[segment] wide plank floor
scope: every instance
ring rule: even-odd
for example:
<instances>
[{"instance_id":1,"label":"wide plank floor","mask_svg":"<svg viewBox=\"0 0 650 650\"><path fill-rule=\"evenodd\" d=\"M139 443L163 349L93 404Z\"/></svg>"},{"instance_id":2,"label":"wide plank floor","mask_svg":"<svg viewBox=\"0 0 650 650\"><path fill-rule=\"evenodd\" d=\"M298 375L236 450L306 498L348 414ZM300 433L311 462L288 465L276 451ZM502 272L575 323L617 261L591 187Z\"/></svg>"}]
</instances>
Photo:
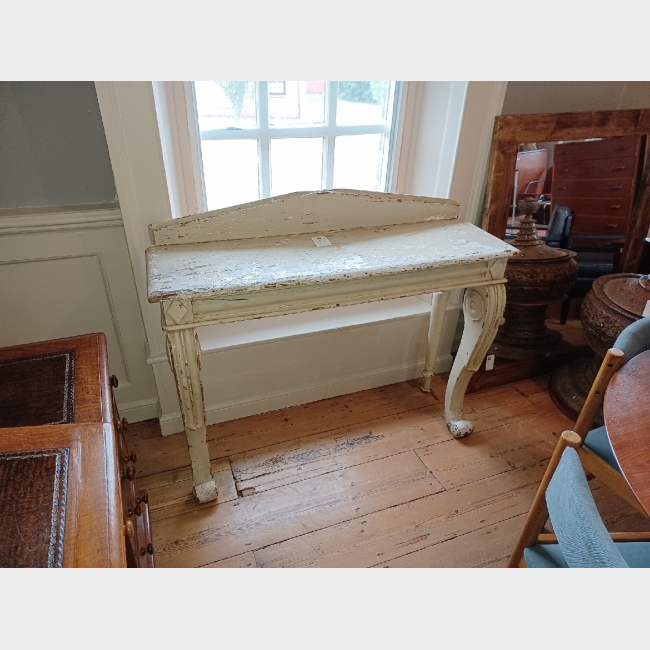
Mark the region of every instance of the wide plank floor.
<instances>
[{"instance_id":1,"label":"wide plank floor","mask_svg":"<svg viewBox=\"0 0 650 650\"><path fill-rule=\"evenodd\" d=\"M219 491L219 503L199 506L191 499L191 475L184 433L162 438L156 420L129 427L128 444L138 454L138 484L149 491L156 562L161 567L504 567L559 434L574 424L556 408L546 392L548 377L515 383L466 396L466 415L475 422L475 432L463 441L450 438L443 419L444 382L436 377L433 396L421 393L419 381L406 382L212 426L208 428L209 448ZM600 510L610 530L649 530L649 523L603 486L591 484Z\"/></svg>"}]
</instances>

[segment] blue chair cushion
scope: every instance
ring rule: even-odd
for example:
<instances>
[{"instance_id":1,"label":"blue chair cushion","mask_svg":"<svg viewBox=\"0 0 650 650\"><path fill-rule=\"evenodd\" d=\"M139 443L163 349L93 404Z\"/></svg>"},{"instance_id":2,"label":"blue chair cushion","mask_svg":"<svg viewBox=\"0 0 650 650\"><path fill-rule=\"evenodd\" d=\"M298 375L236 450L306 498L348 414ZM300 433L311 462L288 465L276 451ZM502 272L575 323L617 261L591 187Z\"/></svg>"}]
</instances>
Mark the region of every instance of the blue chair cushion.
<instances>
[{"instance_id":1,"label":"blue chair cushion","mask_svg":"<svg viewBox=\"0 0 650 650\"><path fill-rule=\"evenodd\" d=\"M558 544L548 543L550 544L537 544L532 547L524 548L524 556L526 563L529 568L569 568Z\"/></svg>"},{"instance_id":2,"label":"blue chair cushion","mask_svg":"<svg viewBox=\"0 0 650 650\"><path fill-rule=\"evenodd\" d=\"M538 544L524 550L524 557L529 568L568 568L568 565L562 553L558 544L548 543L550 544ZM650 568L650 542L618 542L614 544L627 565L631 568Z\"/></svg>"},{"instance_id":3,"label":"blue chair cushion","mask_svg":"<svg viewBox=\"0 0 650 650\"><path fill-rule=\"evenodd\" d=\"M546 491L546 500L549 514L561 552L569 568L624 568L628 566L620 552L612 540L598 512L585 476L579 456L575 449L566 447Z\"/></svg>"},{"instance_id":4,"label":"blue chair cushion","mask_svg":"<svg viewBox=\"0 0 650 650\"><path fill-rule=\"evenodd\" d=\"M613 347L618 349L624 352L624 362L628 361L635 356L649 349L650 349L650 318L643 318L631 324L622 331L616 340Z\"/></svg>"},{"instance_id":5,"label":"blue chair cushion","mask_svg":"<svg viewBox=\"0 0 650 650\"><path fill-rule=\"evenodd\" d=\"M621 470L611 446L605 426L591 430L587 435L584 442L584 447L593 452L615 469L621 473Z\"/></svg>"}]
</instances>

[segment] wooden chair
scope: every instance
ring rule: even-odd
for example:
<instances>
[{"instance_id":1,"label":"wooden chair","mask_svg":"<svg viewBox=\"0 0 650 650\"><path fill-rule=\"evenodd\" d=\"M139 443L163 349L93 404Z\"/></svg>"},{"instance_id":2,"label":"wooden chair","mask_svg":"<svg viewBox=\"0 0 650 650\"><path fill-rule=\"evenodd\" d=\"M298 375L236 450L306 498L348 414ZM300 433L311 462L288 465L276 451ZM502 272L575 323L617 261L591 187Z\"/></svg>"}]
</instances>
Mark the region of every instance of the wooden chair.
<instances>
[{"instance_id":1,"label":"wooden chair","mask_svg":"<svg viewBox=\"0 0 650 650\"><path fill-rule=\"evenodd\" d=\"M648 516L621 473L604 426L590 430L596 413L602 405L606 388L612 377L622 364L644 351L650 349L650 318L644 318L628 326L615 341L615 347L608 350L573 430L579 442L575 446L578 450L582 464L591 478L596 477L644 516ZM553 472L547 471L534 501L512 555L508 566L513 567L519 566L524 548L528 547L539 537L548 517L544 494ZM554 470L566 445L561 437L557 445L548 468Z\"/></svg>"},{"instance_id":2,"label":"wooden chair","mask_svg":"<svg viewBox=\"0 0 650 650\"><path fill-rule=\"evenodd\" d=\"M636 533L608 533L597 509L585 476L583 461L585 453L581 438L573 431L564 431L550 462L532 508L539 510L539 501L544 499L555 533L538 535L529 539L522 549L524 558L519 558L518 565L533 568L635 568L650 567L650 532Z\"/></svg>"}]
</instances>

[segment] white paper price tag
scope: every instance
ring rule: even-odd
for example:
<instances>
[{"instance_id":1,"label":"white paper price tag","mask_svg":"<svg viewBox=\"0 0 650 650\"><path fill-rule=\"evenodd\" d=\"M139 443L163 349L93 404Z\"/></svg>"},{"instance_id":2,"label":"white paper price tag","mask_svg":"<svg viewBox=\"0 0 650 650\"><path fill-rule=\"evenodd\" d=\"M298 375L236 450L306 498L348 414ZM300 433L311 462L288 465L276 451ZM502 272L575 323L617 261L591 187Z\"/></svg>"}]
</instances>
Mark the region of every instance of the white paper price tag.
<instances>
[{"instance_id":1,"label":"white paper price tag","mask_svg":"<svg viewBox=\"0 0 650 650\"><path fill-rule=\"evenodd\" d=\"M318 236L314 237L311 237L311 238L315 245L320 247L323 246L330 246L332 245L328 238L324 236Z\"/></svg>"},{"instance_id":2,"label":"white paper price tag","mask_svg":"<svg viewBox=\"0 0 650 650\"><path fill-rule=\"evenodd\" d=\"M493 354L491 355L487 355L486 360L485 367L486 371L493 370L494 366L495 359L495 355Z\"/></svg>"}]
</instances>

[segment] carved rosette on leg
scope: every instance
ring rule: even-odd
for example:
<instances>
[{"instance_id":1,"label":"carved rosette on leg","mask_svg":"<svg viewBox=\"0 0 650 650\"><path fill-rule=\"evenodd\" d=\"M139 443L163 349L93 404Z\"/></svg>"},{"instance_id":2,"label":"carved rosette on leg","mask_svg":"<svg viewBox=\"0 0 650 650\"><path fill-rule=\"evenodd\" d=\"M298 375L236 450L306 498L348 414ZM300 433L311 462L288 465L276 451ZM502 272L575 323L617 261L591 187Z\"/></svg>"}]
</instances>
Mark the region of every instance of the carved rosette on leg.
<instances>
[{"instance_id":1,"label":"carved rosette on leg","mask_svg":"<svg viewBox=\"0 0 650 650\"><path fill-rule=\"evenodd\" d=\"M502 318L505 305L505 287L503 283L486 286L471 288L466 291L463 304L465 324L460 346L453 365L448 382L445 399L445 417L448 429L453 437L460 438L470 435L473 431L473 425L471 421L464 419L463 400L468 383L483 361L493 341Z\"/></svg>"},{"instance_id":2,"label":"carved rosette on leg","mask_svg":"<svg viewBox=\"0 0 650 650\"><path fill-rule=\"evenodd\" d=\"M200 344L193 328L167 332L168 351L176 381L177 390L187 439L193 474L193 491L195 499L201 504L217 499L216 483L212 474L207 443L207 436L204 407L203 391L200 374Z\"/></svg>"}]
</instances>

